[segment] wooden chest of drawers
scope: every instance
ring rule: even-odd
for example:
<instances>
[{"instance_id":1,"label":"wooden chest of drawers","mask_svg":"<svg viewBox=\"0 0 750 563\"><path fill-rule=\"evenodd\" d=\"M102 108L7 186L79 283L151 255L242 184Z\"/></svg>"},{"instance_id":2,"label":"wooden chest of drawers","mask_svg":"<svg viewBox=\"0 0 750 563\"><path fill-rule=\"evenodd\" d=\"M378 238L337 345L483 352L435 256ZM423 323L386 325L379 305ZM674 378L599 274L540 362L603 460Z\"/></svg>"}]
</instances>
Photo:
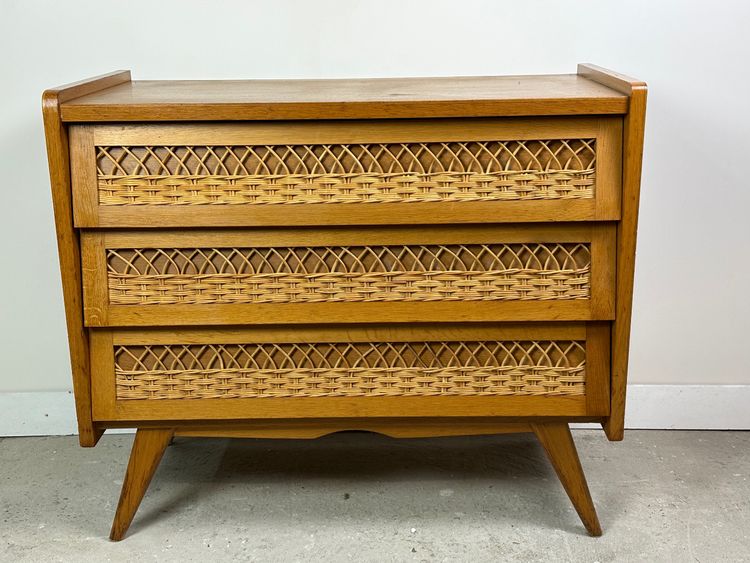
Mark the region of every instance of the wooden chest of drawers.
<instances>
[{"instance_id":1,"label":"wooden chest of drawers","mask_svg":"<svg viewBox=\"0 0 750 563\"><path fill-rule=\"evenodd\" d=\"M591 65L581 65L577 75L516 77L330 81L131 82L129 72L119 72L44 93L43 104L81 445L93 447L106 428L138 428L111 537L122 539L171 436L312 437L343 430L369 430L399 437L518 432L537 434L590 534L601 533L567 423L601 421L610 440L622 439L638 201L646 90L644 84Z\"/></svg>"}]
</instances>

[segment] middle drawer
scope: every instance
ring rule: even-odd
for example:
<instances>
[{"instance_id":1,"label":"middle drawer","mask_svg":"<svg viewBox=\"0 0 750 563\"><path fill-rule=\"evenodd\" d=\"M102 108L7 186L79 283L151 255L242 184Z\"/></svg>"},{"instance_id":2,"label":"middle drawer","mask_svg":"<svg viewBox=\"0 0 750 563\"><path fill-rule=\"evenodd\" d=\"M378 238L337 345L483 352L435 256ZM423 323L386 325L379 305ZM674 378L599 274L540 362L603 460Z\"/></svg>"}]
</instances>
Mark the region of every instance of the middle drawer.
<instances>
[{"instance_id":1,"label":"middle drawer","mask_svg":"<svg viewBox=\"0 0 750 563\"><path fill-rule=\"evenodd\" d=\"M83 231L84 318L87 326L134 326L307 323L408 322L538 320L611 320L614 315L615 226L606 223L584 224L349 228L146 231Z\"/></svg>"}]
</instances>

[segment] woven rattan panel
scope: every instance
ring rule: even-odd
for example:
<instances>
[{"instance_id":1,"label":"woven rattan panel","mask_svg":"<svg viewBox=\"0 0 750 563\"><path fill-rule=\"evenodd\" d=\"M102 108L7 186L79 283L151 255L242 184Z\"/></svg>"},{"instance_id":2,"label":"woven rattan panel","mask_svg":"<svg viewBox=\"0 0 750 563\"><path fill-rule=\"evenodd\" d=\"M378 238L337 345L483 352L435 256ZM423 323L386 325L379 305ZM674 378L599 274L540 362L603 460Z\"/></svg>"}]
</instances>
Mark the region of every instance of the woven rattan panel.
<instances>
[{"instance_id":1,"label":"woven rattan panel","mask_svg":"<svg viewBox=\"0 0 750 563\"><path fill-rule=\"evenodd\" d=\"M168 345L116 346L115 351L116 394L118 399L202 399L225 398L368 396L532 395L582 395L585 391L585 348L581 341L485 341L481 342L412 342L219 345Z\"/></svg>"},{"instance_id":2,"label":"woven rattan panel","mask_svg":"<svg viewBox=\"0 0 750 563\"><path fill-rule=\"evenodd\" d=\"M425 143L238 146L195 146L97 147L98 201L103 205L307 204L318 203L462 201L594 198L596 148L594 139L568 139L564 140L545 140Z\"/></svg>"},{"instance_id":3,"label":"woven rattan panel","mask_svg":"<svg viewBox=\"0 0 750 563\"><path fill-rule=\"evenodd\" d=\"M107 250L109 298L111 304L124 305L240 303L485 300L548 300L587 299L590 294L590 248L588 243L506 244L250 248L112 249Z\"/></svg>"}]
</instances>

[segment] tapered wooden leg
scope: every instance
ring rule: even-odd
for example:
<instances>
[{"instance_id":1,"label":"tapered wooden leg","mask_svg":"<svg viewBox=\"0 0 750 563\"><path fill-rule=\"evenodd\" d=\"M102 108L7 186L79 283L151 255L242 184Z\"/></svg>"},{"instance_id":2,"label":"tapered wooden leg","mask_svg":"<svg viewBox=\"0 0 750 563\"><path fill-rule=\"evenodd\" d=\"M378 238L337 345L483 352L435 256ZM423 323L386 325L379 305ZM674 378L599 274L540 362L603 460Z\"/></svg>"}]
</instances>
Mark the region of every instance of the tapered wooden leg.
<instances>
[{"instance_id":1,"label":"tapered wooden leg","mask_svg":"<svg viewBox=\"0 0 750 563\"><path fill-rule=\"evenodd\" d=\"M574 506L587 531L593 536L600 536L602 531L577 452L568 424L563 422L551 422L547 423L532 424L533 431L544 448L563 486Z\"/></svg>"},{"instance_id":2,"label":"tapered wooden leg","mask_svg":"<svg viewBox=\"0 0 750 563\"><path fill-rule=\"evenodd\" d=\"M140 504L166 448L174 433L174 429L138 429L135 438L132 449L110 535L110 540L117 541L122 539L127 531Z\"/></svg>"}]
</instances>

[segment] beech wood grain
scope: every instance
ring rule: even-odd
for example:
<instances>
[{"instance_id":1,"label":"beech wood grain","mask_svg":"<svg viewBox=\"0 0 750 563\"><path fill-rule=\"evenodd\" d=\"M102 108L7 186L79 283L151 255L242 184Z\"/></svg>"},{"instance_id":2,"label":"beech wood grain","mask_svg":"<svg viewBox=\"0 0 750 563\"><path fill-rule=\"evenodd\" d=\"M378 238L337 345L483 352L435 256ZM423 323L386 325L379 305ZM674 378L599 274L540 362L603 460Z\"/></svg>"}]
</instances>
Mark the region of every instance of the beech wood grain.
<instances>
[{"instance_id":1,"label":"beech wood grain","mask_svg":"<svg viewBox=\"0 0 750 563\"><path fill-rule=\"evenodd\" d=\"M193 121L236 120L337 119L374 119L397 118L610 114L623 114L627 110L628 96L586 78L575 75L541 75L534 76L395 78L325 80L145 81L126 82L103 91L71 99L63 107L62 116L65 121Z\"/></svg>"},{"instance_id":2,"label":"beech wood grain","mask_svg":"<svg viewBox=\"0 0 750 563\"><path fill-rule=\"evenodd\" d=\"M70 175L70 150L67 126L62 123L60 112L60 104L70 99L130 80L129 72L120 71L45 91L42 97L42 110L45 134L60 267L62 276L62 284L79 438L81 446L94 446L103 432L102 428L95 427L92 420L89 346L88 335L83 326L81 257L78 232L74 227L72 193Z\"/></svg>"},{"instance_id":3,"label":"beech wood grain","mask_svg":"<svg viewBox=\"0 0 750 563\"><path fill-rule=\"evenodd\" d=\"M622 218L617 224L617 269L615 302L615 319L612 325L611 370L611 406L610 415L603 425L608 438L616 442L624 438L625 407L635 265L638 216L640 196L647 90L645 82L590 64L583 64L578 67L578 74L630 96L629 110L623 122L622 191Z\"/></svg>"}]
</instances>

